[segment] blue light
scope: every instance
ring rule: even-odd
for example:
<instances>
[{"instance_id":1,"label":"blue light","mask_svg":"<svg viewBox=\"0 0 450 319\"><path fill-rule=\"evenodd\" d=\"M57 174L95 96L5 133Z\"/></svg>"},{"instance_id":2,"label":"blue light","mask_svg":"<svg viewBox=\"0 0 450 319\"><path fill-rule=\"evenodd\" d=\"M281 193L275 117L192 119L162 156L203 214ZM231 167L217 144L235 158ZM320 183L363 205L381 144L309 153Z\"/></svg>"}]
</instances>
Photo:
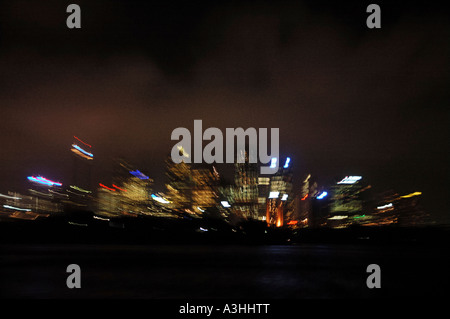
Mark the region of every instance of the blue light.
<instances>
[{"instance_id":1,"label":"blue light","mask_svg":"<svg viewBox=\"0 0 450 319\"><path fill-rule=\"evenodd\" d=\"M290 157L287 157L284 165L284 168L288 168L290 161Z\"/></svg>"},{"instance_id":2,"label":"blue light","mask_svg":"<svg viewBox=\"0 0 450 319\"><path fill-rule=\"evenodd\" d=\"M277 160L277 158L272 158L271 161L270 168L276 168Z\"/></svg>"},{"instance_id":3,"label":"blue light","mask_svg":"<svg viewBox=\"0 0 450 319\"><path fill-rule=\"evenodd\" d=\"M322 199L328 195L329 194L325 191L323 192L318 196L317 195L317 199L320 199L318 200Z\"/></svg>"},{"instance_id":4,"label":"blue light","mask_svg":"<svg viewBox=\"0 0 450 319\"><path fill-rule=\"evenodd\" d=\"M82 149L82 148L75 144L71 145L76 149L83 153L84 154L90 157L93 157L93 154L86 151Z\"/></svg>"},{"instance_id":5,"label":"blue light","mask_svg":"<svg viewBox=\"0 0 450 319\"><path fill-rule=\"evenodd\" d=\"M146 180L150 178L138 170L135 171L130 171L130 175L131 174L136 177L142 180Z\"/></svg>"}]
</instances>

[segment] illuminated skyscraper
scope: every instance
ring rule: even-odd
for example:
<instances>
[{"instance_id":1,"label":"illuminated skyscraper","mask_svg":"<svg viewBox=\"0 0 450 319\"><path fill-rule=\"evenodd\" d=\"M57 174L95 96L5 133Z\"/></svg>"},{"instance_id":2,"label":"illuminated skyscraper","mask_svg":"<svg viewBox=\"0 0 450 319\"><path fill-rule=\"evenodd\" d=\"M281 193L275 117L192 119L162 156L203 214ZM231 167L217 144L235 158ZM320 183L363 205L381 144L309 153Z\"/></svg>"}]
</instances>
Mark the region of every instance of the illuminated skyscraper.
<instances>
[{"instance_id":1,"label":"illuminated skyscraper","mask_svg":"<svg viewBox=\"0 0 450 319\"><path fill-rule=\"evenodd\" d=\"M266 205L266 221L269 226L273 226L280 227L284 224L286 217L291 217L294 211L293 198L292 172L290 164L290 159L288 156L283 164L285 165L279 167L278 172L270 176L269 194Z\"/></svg>"},{"instance_id":2,"label":"illuminated skyscraper","mask_svg":"<svg viewBox=\"0 0 450 319\"><path fill-rule=\"evenodd\" d=\"M152 202L151 197L153 180L145 174L131 165L123 159L115 159L114 172L112 188L116 191L119 211L123 214L144 214L149 211Z\"/></svg>"},{"instance_id":3,"label":"illuminated skyscraper","mask_svg":"<svg viewBox=\"0 0 450 319\"><path fill-rule=\"evenodd\" d=\"M362 186L360 182L362 178L361 176L346 176L331 187L331 201L329 211L329 215L326 222L327 226L336 227L334 228L347 227L353 223L353 217L363 215L363 201L361 197Z\"/></svg>"}]
</instances>

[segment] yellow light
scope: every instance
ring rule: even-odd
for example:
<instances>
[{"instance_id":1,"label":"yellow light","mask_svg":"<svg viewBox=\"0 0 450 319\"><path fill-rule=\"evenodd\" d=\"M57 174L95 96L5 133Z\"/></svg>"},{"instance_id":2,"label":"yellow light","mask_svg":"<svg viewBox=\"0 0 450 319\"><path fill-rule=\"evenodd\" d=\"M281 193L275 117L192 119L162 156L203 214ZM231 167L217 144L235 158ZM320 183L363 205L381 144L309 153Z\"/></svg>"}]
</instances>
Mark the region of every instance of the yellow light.
<instances>
[{"instance_id":1,"label":"yellow light","mask_svg":"<svg viewBox=\"0 0 450 319\"><path fill-rule=\"evenodd\" d=\"M420 192L413 192L415 193L411 193L407 195L401 196L399 197L402 198L410 198L410 197L422 195L422 193Z\"/></svg>"}]
</instances>

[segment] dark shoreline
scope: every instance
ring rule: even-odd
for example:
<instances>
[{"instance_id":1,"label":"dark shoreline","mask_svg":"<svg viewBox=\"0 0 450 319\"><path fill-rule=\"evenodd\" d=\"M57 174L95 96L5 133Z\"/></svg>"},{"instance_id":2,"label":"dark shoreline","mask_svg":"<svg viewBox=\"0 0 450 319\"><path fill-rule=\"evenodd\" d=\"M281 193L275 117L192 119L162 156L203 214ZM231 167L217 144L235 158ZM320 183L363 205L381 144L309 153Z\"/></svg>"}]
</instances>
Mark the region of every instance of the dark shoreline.
<instances>
[{"instance_id":1,"label":"dark shoreline","mask_svg":"<svg viewBox=\"0 0 450 319\"><path fill-rule=\"evenodd\" d=\"M123 217L107 221L95 219L91 217L73 218L67 215L30 221L23 220L5 221L0 221L0 239L2 243L13 244L49 244L53 243L74 244L223 244L280 244L284 245L301 244L362 244L366 245L375 244L425 244L446 245L450 244L450 227L443 225L408 228L390 226L386 227L351 227L343 229L319 228L315 229L307 228L301 228L295 229L287 227L275 228L267 227L264 222L256 221L243 221L233 226L220 220L214 219L179 219L148 217Z\"/></svg>"}]
</instances>

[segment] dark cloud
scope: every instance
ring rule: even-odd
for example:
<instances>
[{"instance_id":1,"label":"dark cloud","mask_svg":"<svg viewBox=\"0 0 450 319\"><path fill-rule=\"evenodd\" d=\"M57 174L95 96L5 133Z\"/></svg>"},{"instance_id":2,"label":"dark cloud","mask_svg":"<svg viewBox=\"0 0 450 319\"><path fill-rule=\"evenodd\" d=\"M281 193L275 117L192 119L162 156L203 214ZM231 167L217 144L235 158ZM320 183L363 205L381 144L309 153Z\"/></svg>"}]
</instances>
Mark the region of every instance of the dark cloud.
<instances>
[{"instance_id":1,"label":"dark cloud","mask_svg":"<svg viewBox=\"0 0 450 319\"><path fill-rule=\"evenodd\" d=\"M393 187L402 192L422 190L430 209L441 212L448 209L447 186L444 176L448 176L448 146L449 24L440 13L425 10L423 15L412 8L383 10L384 23L381 30L369 30L364 27L366 12L353 19L357 6L304 3L232 3L177 5L145 5L140 2L79 2L82 9L82 30L65 29L65 2L42 4L17 1L4 3L2 8L0 68L2 72L0 91L2 126L0 140L2 151L0 174L2 191L23 187L27 174L40 173L62 179L70 177L70 144L72 135L78 135L95 146L97 179L108 178L112 157L122 155L144 167L162 186L164 161L173 143L170 139L171 130L181 126L192 128L194 119L202 119L205 127L280 127L281 152L292 155L299 178L303 172L317 173L326 181L339 174L361 174L380 189Z\"/></svg>"}]
</instances>

